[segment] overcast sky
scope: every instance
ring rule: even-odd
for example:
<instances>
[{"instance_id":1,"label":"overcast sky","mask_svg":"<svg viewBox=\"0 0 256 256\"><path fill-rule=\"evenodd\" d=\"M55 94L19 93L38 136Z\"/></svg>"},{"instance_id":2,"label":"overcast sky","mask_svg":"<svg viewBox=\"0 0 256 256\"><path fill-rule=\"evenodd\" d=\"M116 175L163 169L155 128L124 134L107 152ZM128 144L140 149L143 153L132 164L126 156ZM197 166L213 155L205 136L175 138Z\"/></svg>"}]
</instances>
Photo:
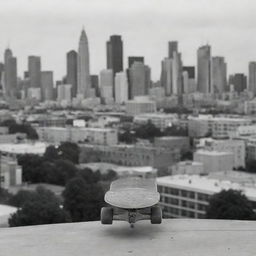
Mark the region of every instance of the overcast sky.
<instances>
[{"instance_id":1,"label":"overcast sky","mask_svg":"<svg viewBox=\"0 0 256 256\"><path fill-rule=\"evenodd\" d=\"M199 46L208 43L212 46L212 55L217 56L225 56L228 66L228 73L239 72L247 72L249 61L256 60L256 0L250 0L0 0L0 61L3 61L3 53L9 42L14 55L18 57L18 71L20 75L27 68L27 55L40 55L42 59L42 69L47 70L54 70L56 79L60 79L66 72L66 61L65 56L67 51L78 48L78 41L83 24L88 37L89 43L91 73L98 74L100 70L106 68L106 42L111 34L118 34L122 35L124 46L124 66L127 67L127 56L134 55L145 55L145 61L152 69L153 80L158 79L160 74L160 61L167 56L167 42L171 40L179 40L179 49L182 54L184 65L196 65L196 51Z\"/></svg>"}]
</instances>

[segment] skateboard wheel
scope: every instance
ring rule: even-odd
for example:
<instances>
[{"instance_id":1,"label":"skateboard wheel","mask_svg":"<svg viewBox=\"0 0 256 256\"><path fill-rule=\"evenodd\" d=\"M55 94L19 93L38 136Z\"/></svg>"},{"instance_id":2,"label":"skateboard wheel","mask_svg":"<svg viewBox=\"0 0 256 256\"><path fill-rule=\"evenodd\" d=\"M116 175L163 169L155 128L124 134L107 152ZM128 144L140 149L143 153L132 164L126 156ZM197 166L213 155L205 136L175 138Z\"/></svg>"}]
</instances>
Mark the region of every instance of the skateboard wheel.
<instances>
[{"instance_id":1,"label":"skateboard wheel","mask_svg":"<svg viewBox=\"0 0 256 256\"><path fill-rule=\"evenodd\" d=\"M104 224L112 224L113 220L113 208L109 207L102 207L101 210L101 223Z\"/></svg>"},{"instance_id":2,"label":"skateboard wheel","mask_svg":"<svg viewBox=\"0 0 256 256\"><path fill-rule=\"evenodd\" d=\"M151 210L151 223L154 224L160 224L162 221L162 211L160 207L156 206L157 207L152 207Z\"/></svg>"}]
</instances>

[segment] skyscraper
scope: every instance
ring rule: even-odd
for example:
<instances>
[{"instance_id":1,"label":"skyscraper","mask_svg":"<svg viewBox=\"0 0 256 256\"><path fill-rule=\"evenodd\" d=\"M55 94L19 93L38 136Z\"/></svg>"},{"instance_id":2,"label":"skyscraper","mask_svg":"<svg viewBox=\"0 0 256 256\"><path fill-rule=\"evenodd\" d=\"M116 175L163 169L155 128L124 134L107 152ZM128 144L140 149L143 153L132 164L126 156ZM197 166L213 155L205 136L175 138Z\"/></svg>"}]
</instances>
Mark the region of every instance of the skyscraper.
<instances>
[{"instance_id":1,"label":"skyscraper","mask_svg":"<svg viewBox=\"0 0 256 256\"><path fill-rule=\"evenodd\" d=\"M172 59L170 58L165 58L162 62L161 79L161 84L162 86L165 90L165 96L169 96L171 95L173 91L172 90Z\"/></svg>"},{"instance_id":2,"label":"skyscraper","mask_svg":"<svg viewBox=\"0 0 256 256\"><path fill-rule=\"evenodd\" d=\"M174 56L174 54L173 56L174 52L178 52L178 42L176 41L172 41L168 42L168 56L169 58L173 58Z\"/></svg>"},{"instance_id":3,"label":"skyscraper","mask_svg":"<svg viewBox=\"0 0 256 256\"><path fill-rule=\"evenodd\" d=\"M129 57L128 58L128 67L131 68L131 66L132 66L134 62L140 62L144 64L144 57L142 56L131 56Z\"/></svg>"},{"instance_id":4,"label":"skyscraper","mask_svg":"<svg viewBox=\"0 0 256 256\"><path fill-rule=\"evenodd\" d=\"M113 78L117 72L123 71L123 43L120 35L112 35L109 40L106 44L107 50L107 69L112 69L113 71Z\"/></svg>"},{"instance_id":5,"label":"skyscraper","mask_svg":"<svg viewBox=\"0 0 256 256\"><path fill-rule=\"evenodd\" d=\"M105 69L107 70L102 70L100 73L100 85L101 97L104 98L107 102L111 100L113 100L113 82L114 84L113 77L113 73L112 69Z\"/></svg>"},{"instance_id":6,"label":"skyscraper","mask_svg":"<svg viewBox=\"0 0 256 256\"><path fill-rule=\"evenodd\" d=\"M183 69L183 91L185 94L195 92L196 90L195 72L195 67L193 66L183 66L182 71Z\"/></svg>"},{"instance_id":7,"label":"skyscraper","mask_svg":"<svg viewBox=\"0 0 256 256\"><path fill-rule=\"evenodd\" d=\"M256 94L256 62L249 62L249 77L248 90L252 92L253 92L254 97Z\"/></svg>"},{"instance_id":8,"label":"skyscraper","mask_svg":"<svg viewBox=\"0 0 256 256\"><path fill-rule=\"evenodd\" d=\"M120 73L116 73L115 80L115 94L116 98L115 99L116 103L122 104L128 100L128 84L127 73L125 72L118 72Z\"/></svg>"},{"instance_id":9,"label":"skyscraper","mask_svg":"<svg viewBox=\"0 0 256 256\"><path fill-rule=\"evenodd\" d=\"M89 56L88 40L85 32L83 28L80 36L78 53L77 60L77 96L81 97L86 98L90 97L91 83L90 77Z\"/></svg>"},{"instance_id":10,"label":"skyscraper","mask_svg":"<svg viewBox=\"0 0 256 256\"><path fill-rule=\"evenodd\" d=\"M5 64L4 78L4 82L5 94L7 97L16 98L17 94L17 60L14 56L13 58L12 52L10 49L6 49L5 52L4 57L5 61L4 66Z\"/></svg>"},{"instance_id":11,"label":"skyscraper","mask_svg":"<svg viewBox=\"0 0 256 256\"><path fill-rule=\"evenodd\" d=\"M149 87L150 89L151 79L151 71L149 67L140 62L134 62L134 63L130 69L128 69L129 77L129 98L132 99L136 96L139 96L148 95Z\"/></svg>"},{"instance_id":12,"label":"skyscraper","mask_svg":"<svg viewBox=\"0 0 256 256\"><path fill-rule=\"evenodd\" d=\"M242 73L237 73L233 75L230 75L229 80L229 84L231 88L233 85L234 90L239 93L243 92L247 87L247 77Z\"/></svg>"},{"instance_id":13,"label":"skyscraper","mask_svg":"<svg viewBox=\"0 0 256 256\"><path fill-rule=\"evenodd\" d=\"M211 91L211 48L209 45L205 45L200 47L197 52L197 68L198 76L197 74L198 84L198 91L204 93L210 93Z\"/></svg>"},{"instance_id":14,"label":"skyscraper","mask_svg":"<svg viewBox=\"0 0 256 256\"><path fill-rule=\"evenodd\" d=\"M181 95L183 93L182 78L182 64L181 53L175 52L173 52L172 67L172 90L173 94L177 95Z\"/></svg>"},{"instance_id":15,"label":"skyscraper","mask_svg":"<svg viewBox=\"0 0 256 256\"><path fill-rule=\"evenodd\" d=\"M222 93L226 90L227 86L227 66L225 62L224 57L214 57L212 58L211 69L211 93Z\"/></svg>"},{"instance_id":16,"label":"skyscraper","mask_svg":"<svg viewBox=\"0 0 256 256\"><path fill-rule=\"evenodd\" d=\"M4 80L3 82L4 74L4 64L2 63L0 63L0 87L3 91L4 87L3 89Z\"/></svg>"},{"instance_id":17,"label":"skyscraper","mask_svg":"<svg viewBox=\"0 0 256 256\"><path fill-rule=\"evenodd\" d=\"M53 76L53 72L51 71L43 71L41 72L41 76L42 94L42 100L45 101L52 101L54 99L53 94L53 83L54 85Z\"/></svg>"},{"instance_id":18,"label":"skyscraper","mask_svg":"<svg viewBox=\"0 0 256 256\"><path fill-rule=\"evenodd\" d=\"M96 97L100 97L100 92L99 83L99 79L98 75L91 75L91 86L95 91L95 95Z\"/></svg>"},{"instance_id":19,"label":"skyscraper","mask_svg":"<svg viewBox=\"0 0 256 256\"><path fill-rule=\"evenodd\" d=\"M68 52L66 56L67 60L67 69L66 80L67 84L71 84L72 86L72 91L71 89L72 95L72 97L76 97L77 91L77 63L78 65L77 58L77 52L73 50L72 50Z\"/></svg>"},{"instance_id":20,"label":"skyscraper","mask_svg":"<svg viewBox=\"0 0 256 256\"><path fill-rule=\"evenodd\" d=\"M29 56L28 59L28 70L30 81L30 87L37 88L41 88L41 60L39 56Z\"/></svg>"}]
</instances>

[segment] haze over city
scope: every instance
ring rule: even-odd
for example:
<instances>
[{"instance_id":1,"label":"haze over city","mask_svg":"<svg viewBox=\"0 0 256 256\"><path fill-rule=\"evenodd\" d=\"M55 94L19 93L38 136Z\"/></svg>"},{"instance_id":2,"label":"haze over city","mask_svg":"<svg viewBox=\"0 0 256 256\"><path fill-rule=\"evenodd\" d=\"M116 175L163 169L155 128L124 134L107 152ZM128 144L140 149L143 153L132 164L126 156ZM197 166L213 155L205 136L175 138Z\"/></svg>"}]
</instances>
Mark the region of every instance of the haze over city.
<instances>
[{"instance_id":1,"label":"haze over city","mask_svg":"<svg viewBox=\"0 0 256 256\"><path fill-rule=\"evenodd\" d=\"M161 60L167 56L167 43L171 40L178 40L184 65L196 65L196 52L199 46L209 43L212 47L212 56L225 56L228 67L228 73L241 72L248 73L248 62L256 59L256 38L252 36L255 32L255 21L254 16L256 9L256 3L250 0L244 1L239 0L215 1L209 5L207 1L200 0L190 1L168 1L164 0L156 1L119 1L115 0L107 1L82 1L78 0L66 1L55 0L39 1L13 0L9 1L1 1L0 46L0 52L4 52L5 48L9 45L18 60L18 72L20 77L27 68L27 56L32 55L42 56L42 68L46 70L53 70L55 79L61 79L66 73L66 52L72 49L78 50L78 38L84 24L89 43L91 73L98 74L106 65L106 42L111 34L121 34L124 45L124 67L127 67L127 56L137 55L145 57L145 63L152 68L152 80L158 80L160 76Z\"/></svg>"}]
</instances>

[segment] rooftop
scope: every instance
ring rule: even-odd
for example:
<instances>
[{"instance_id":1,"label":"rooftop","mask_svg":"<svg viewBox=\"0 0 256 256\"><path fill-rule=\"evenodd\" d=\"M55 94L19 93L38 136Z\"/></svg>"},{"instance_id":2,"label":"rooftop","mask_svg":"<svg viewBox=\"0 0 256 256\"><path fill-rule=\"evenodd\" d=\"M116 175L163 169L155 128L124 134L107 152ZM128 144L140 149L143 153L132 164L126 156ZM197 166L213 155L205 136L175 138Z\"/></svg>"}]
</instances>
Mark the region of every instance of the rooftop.
<instances>
[{"instance_id":1,"label":"rooftop","mask_svg":"<svg viewBox=\"0 0 256 256\"><path fill-rule=\"evenodd\" d=\"M153 256L158 255L163 256L167 255L192 256L216 256L229 255L236 256L240 255L247 256L254 256L256 249L255 239L256 233L256 222L237 221L205 220L185 220L171 219L164 220L162 225L152 225L147 221L143 221L136 223L135 228L131 229L127 223L123 222L115 222L109 226L104 226L97 222L88 222L52 225L31 226L15 228L5 228L0 231L0 240L1 256L10 256L14 255L25 256L43 256L47 255L62 256L68 256L72 255L81 256L89 255L100 256L113 256L128 255Z\"/></svg>"},{"instance_id":2,"label":"rooftop","mask_svg":"<svg viewBox=\"0 0 256 256\"><path fill-rule=\"evenodd\" d=\"M173 187L182 188L188 190L211 194L217 193L222 190L226 190L230 189L241 190L251 201L256 201L256 186L245 186L239 182L232 182L228 177L219 179L208 176L190 175L175 175L171 176L166 176L157 178L158 185L170 186Z\"/></svg>"},{"instance_id":3,"label":"rooftop","mask_svg":"<svg viewBox=\"0 0 256 256\"><path fill-rule=\"evenodd\" d=\"M219 151L209 150L205 150L202 149L198 150L194 153L202 155L215 156L231 155L234 153L230 152Z\"/></svg>"},{"instance_id":4,"label":"rooftop","mask_svg":"<svg viewBox=\"0 0 256 256\"><path fill-rule=\"evenodd\" d=\"M17 144L15 143L1 144L1 146L0 151L2 152L16 154L37 154L41 155L44 154L45 151L48 145L48 144L40 142L35 142L37 143L21 143Z\"/></svg>"}]
</instances>

